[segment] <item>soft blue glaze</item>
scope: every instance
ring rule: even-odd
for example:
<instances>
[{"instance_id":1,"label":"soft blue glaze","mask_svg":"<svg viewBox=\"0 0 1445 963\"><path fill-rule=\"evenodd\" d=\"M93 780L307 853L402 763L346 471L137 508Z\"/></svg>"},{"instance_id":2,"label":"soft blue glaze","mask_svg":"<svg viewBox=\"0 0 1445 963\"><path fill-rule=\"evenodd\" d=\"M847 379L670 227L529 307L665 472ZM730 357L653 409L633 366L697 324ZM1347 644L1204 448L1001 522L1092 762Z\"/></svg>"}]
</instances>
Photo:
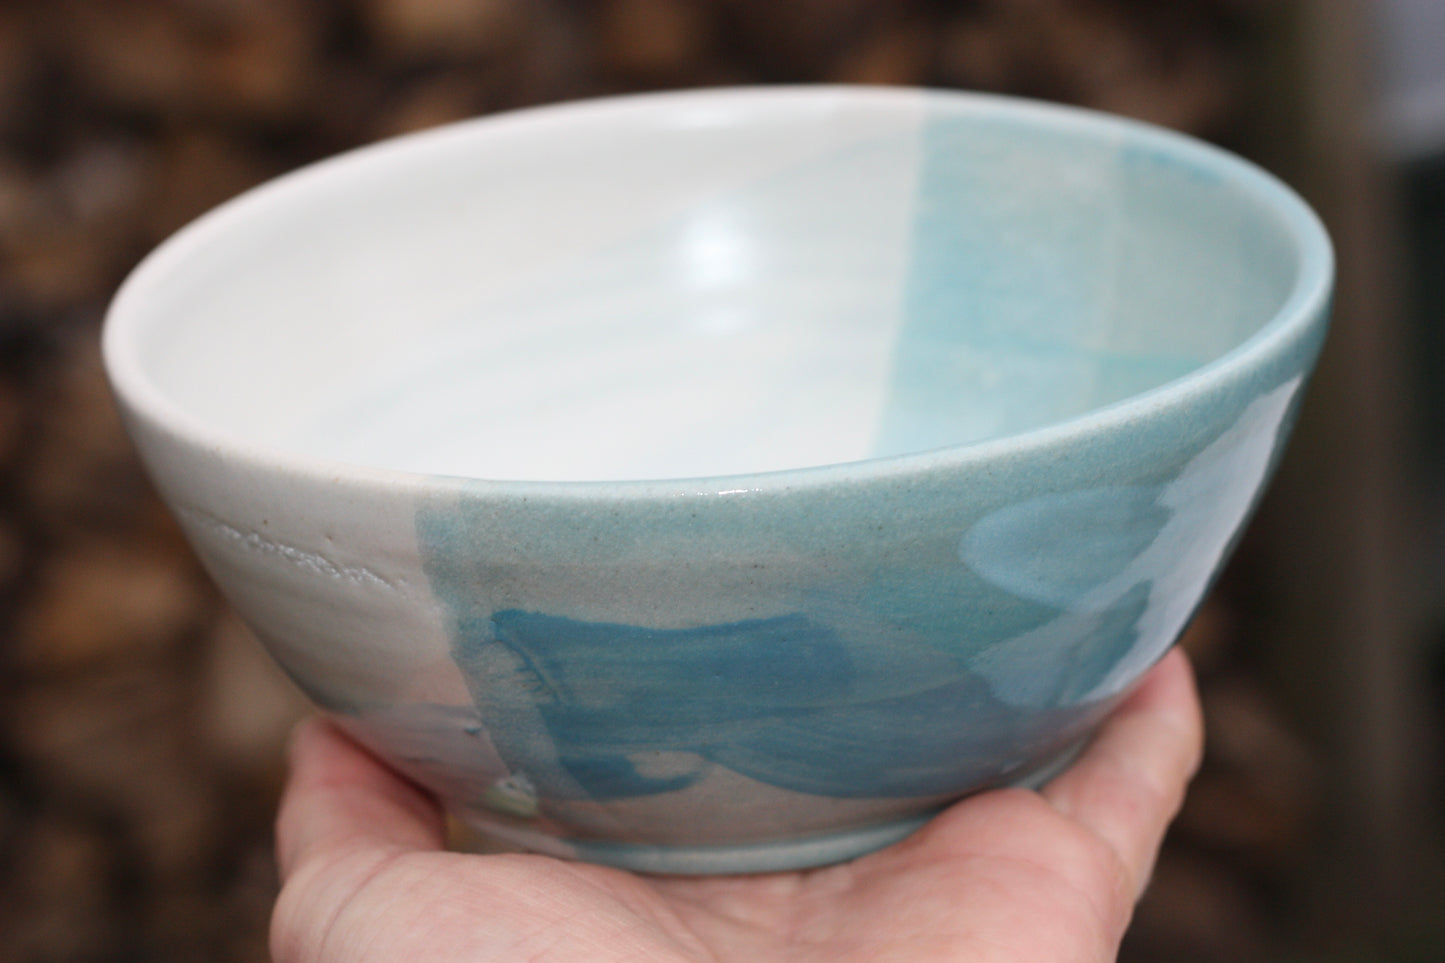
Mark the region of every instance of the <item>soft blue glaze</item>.
<instances>
[{"instance_id":1,"label":"soft blue glaze","mask_svg":"<svg viewBox=\"0 0 1445 963\"><path fill-rule=\"evenodd\" d=\"M1112 143L1079 145L1065 133L1047 128L1022 129L1008 118L961 118L947 111L932 111L921 128L921 156L903 326L895 352L892 387L876 450L880 456L920 451L1037 426L1079 410L1074 395L1085 389L1097 359L1081 342L1108 277L1104 262L1111 252L1101 237L1116 214L1113 183L1089 183L1076 190L1028 170L1060 150L1077 154L1077 171L1102 174L1113 169L1096 155L1114 153ZM1165 378L1194 366L1187 361L1165 364ZM960 399L987 395L988 406L961 404Z\"/></svg>"},{"instance_id":2,"label":"soft blue glaze","mask_svg":"<svg viewBox=\"0 0 1445 963\"><path fill-rule=\"evenodd\" d=\"M1153 389L1200 367L1236 345L1286 295L1281 280L1289 276L1278 242L1251 229L1249 213L1234 186L1207 167L1123 135L1083 139L1067 125L1025 125L1006 113L962 114L936 103L923 122L911 251L890 393L874 450L879 456L915 452L1028 430ZM1192 226L1187 235L1165 225L1165 217L1178 217Z\"/></svg>"},{"instance_id":3,"label":"soft blue glaze","mask_svg":"<svg viewBox=\"0 0 1445 963\"><path fill-rule=\"evenodd\" d=\"M708 793L726 773L809 797L867 801L915 797L923 806L972 789L1021 778L1074 744L1172 643L1207 586L1268 473L1297 399L1298 377L1255 397L1226 397L1188 421L1137 426L1135 436L1102 438L1086 451L1035 443L969 472L942 466L878 476L869 482L677 498L601 500L582 510L564 492L504 505L482 485L431 504L418 521L431 585L454 619L454 657L473 690L479 716L502 762L537 791L541 815L566 821L576 806L651 805L651 825L666 833L699 813L685 791ZM565 601L566 615L518 605L527 596L578 599L610 592L634 607L634 620L584 616L587 607L616 612L615 601ZM786 610L723 622L690 615L688 609L755 608L759 585ZM613 835L614 842L645 843L648 831L632 828ZM797 826L808 824L809 805L793 802ZM727 827L733 800L710 818ZM733 828L739 843L756 842L745 827Z\"/></svg>"},{"instance_id":4,"label":"soft blue glaze","mask_svg":"<svg viewBox=\"0 0 1445 963\"><path fill-rule=\"evenodd\" d=\"M460 624L456 658L464 669L489 663L482 650L500 646L517 665L509 684L530 690L556 749L559 772L537 767L524 755L530 716L513 717L494 707L489 690L500 682L493 673L468 673L487 682L476 692L495 746L548 798L566 798L580 790L587 798L604 801L682 789L703 777L714 763L764 783L800 792L845 798L918 797L959 792L1000 776L999 764L1019 742L1048 741L1055 719L1031 717L996 701L981 678L960 668L941 678L926 658L910 666L905 652L887 677L858 672L847 646L834 631L800 614L695 628L662 630L610 623L586 622L512 610ZM641 761L658 753L684 753L696 758L694 765L661 778L640 773ZM912 676L900 692L899 676Z\"/></svg>"}]
</instances>

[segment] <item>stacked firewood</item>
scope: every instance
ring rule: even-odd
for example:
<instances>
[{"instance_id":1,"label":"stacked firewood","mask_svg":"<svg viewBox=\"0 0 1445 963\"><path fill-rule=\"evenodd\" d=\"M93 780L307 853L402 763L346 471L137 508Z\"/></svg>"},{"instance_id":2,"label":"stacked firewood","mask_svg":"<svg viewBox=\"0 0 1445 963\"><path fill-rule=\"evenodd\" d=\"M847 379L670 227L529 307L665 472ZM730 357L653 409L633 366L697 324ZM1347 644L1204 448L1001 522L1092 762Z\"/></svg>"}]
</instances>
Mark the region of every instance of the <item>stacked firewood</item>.
<instances>
[{"instance_id":1,"label":"stacked firewood","mask_svg":"<svg viewBox=\"0 0 1445 963\"><path fill-rule=\"evenodd\" d=\"M215 594L147 485L124 438L100 369L96 336L106 302L125 273L153 244L202 211L267 177L356 144L498 109L603 93L698 85L827 81L952 86L1036 96L1118 111L1226 141L1236 135L1255 5L1241 0L1094 0L788 0L52 0L0 5L0 935L0 960L266 960L265 925L276 885L269 835L288 729L306 708ZM1279 933L1291 858L1309 841L1312 764L1242 655L1246 631L1224 598L1207 608L1189 640L1204 674L1213 747L1129 941L1129 959L1261 959Z\"/></svg>"}]
</instances>

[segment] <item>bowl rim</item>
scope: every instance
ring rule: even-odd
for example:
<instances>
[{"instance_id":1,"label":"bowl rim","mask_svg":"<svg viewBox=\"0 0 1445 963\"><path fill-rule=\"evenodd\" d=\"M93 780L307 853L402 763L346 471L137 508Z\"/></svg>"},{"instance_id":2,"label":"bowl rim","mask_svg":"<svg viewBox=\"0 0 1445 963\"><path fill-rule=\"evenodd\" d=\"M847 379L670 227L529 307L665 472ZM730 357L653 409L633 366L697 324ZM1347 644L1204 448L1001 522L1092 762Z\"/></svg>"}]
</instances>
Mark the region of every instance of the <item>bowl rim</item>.
<instances>
[{"instance_id":1,"label":"bowl rim","mask_svg":"<svg viewBox=\"0 0 1445 963\"><path fill-rule=\"evenodd\" d=\"M363 145L300 167L239 194L185 225L147 254L122 282L105 313L100 343L105 369L126 420L142 422L188 448L224 456L229 461L331 485L346 484L411 491L456 489L478 494L620 499L755 494L835 485L839 482L909 477L1057 445L1143 419L1218 391L1282 355L1314 329L1327 324L1335 270L1333 246L1319 217L1291 187L1250 161L1185 133L1097 110L1006 95L934 88L811 84L722 87L597 97L503 111ZM826 106L832 103L916 108L927 102L981 115L1006 116L1033 126L1115 138L1158 151L1225 178L1273 216L1293 241L1299 265L1293 285L1273 316L1249 337L1207 363L1153 388L1045 425L981 440L894 455L768 471L693 477L610 480L506 480L423 472L320 457L239 437L204 422L179 406L146 373L135 342L150 293L197 248L287 192L302 191L352 167L398 162L407 154L425 154L431 145L567 124L576 117L600 117L609 112L682 112L706 107L736 111L755 106Z\"/></svg>"}]
</instances>

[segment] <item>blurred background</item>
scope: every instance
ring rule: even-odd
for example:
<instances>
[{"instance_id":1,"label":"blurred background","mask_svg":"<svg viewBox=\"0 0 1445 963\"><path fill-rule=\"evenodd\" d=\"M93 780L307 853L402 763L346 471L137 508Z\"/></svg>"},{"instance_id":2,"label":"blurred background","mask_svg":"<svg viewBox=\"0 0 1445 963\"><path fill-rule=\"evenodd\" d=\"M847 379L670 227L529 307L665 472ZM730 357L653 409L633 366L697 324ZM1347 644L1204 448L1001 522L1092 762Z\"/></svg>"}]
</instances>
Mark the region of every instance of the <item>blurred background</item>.
<instances>
[{"instance_id":1,"label":"blurred background","mask_svg":"<svg viewBox=\"0 0 1445 963\"><path fill-rule=\"evenodd\" d=\"M97 336L106 301L145 251L197 214L261 180L347 147L499 109L616 92L703 85L823 81L942 86L1020 94L1129 114L1205 137L1257 160L1303 191L1327 220L1341 256L1337 320L1290 455L1235 560L1185 639L1200 671L1209 723L1209 752L1123 950L1125 961L1433 961L1445 959L1445 788L1440 730L1445 697L1445 395L1445 190L1445 4L1430 0L437 0L0 0L0 961L266 961L266 922L276 887L270 833L287 731L307 709L209 587L141 474L118 424L98 362Z\"/></svg>"}]
</instances>

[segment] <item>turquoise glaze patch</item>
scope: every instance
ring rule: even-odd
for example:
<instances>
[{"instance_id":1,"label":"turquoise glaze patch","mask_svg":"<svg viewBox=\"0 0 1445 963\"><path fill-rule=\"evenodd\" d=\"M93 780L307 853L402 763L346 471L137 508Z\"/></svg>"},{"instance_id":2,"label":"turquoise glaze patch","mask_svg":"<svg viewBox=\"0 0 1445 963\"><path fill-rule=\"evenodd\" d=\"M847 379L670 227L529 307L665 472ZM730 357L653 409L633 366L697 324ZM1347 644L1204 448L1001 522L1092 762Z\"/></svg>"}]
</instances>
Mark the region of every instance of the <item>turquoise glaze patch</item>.
<instances>
[{"instance_id":1,"label":"turquoise glaze patch","mask_svg":"<svg viewBox=\"0 0 1445 963\"><path fill-rule=\"evenodd\" d=\"M522 769L544 797L607 800L673 791L692 785L716 765L764 783L798 792L842 798L920 797L959 792L1000 775L996 760L1012 746L1043 741L1057 721L1046 716L1029 718L992 698L984 681L967 671L942 679L916 671L912 691L896 692L898 678L869 678L857 671L848 649L834 631L799 614L688 629L658 630L511 610L461 625L455 655L466 676L478 681L478 706L501 757ZM555 761L538 766L530 710L511 715L495 698L497 662L513 664L510 684L529 694L555 748Z\"/></svg>"},{"instance_id":2,"label":"turquoise glaze patch","mask_svg":"<svg viewBox=\"0 0 1445 963\"><path fill-rule=\"evenodd\" d=\"M841 540L832 555L789 571L770 573L778 558L811 550L802 539L829 510L780 504L703 524L681 508L604 509L574 532L556 531L528 548L480 502L440 505L419 520L428 576L451 619L454 660L472 692L479 720L502 763L543 801L636 799L693 789L723 771L791 792L846 800L947 796L1006 778L1015 766L1050 755L1088 726L1178 637L1268 472L1300 384L1296 378L1247 404L1232 424L1187 458L1168 482L1016 494L970 520L968 500L942 496L923 517L903 516ZM684 600L715 606L732 595L746 609L748 572L792 586L797 607L773 615L688 624ZM497 603L513 597L605 595L610 584L656 614L653 626L575 614ZM692 560L674 566L651 559L649 546L687 546ZM544 557L558 551L589 556L559 568ZM535 531L544 532L551 509L538 505ZM739 543L773 548L751 559Z\"/></svg>"},{"instance_id":3,"label":"turquoise glaze patch","mask_svg":"<svg viewBox=\"0 0 1445 963\"><path fill-rule=\"evenodd\" d=\"M926 113L921 127L917 181L902 311L887 402L873 451L878 457L924 451L1022 432L1100 408L1180 378L1235 346L1283 298L1287 253L1260 233L1233 186L1205 167L1133 143L1122 134L1085 140L1067 128L1021 126L1013 116L960 115L940 105ZM1190 224L1191 233L1179 231L1169 220Z\"/></svg>"}]
</instances>

